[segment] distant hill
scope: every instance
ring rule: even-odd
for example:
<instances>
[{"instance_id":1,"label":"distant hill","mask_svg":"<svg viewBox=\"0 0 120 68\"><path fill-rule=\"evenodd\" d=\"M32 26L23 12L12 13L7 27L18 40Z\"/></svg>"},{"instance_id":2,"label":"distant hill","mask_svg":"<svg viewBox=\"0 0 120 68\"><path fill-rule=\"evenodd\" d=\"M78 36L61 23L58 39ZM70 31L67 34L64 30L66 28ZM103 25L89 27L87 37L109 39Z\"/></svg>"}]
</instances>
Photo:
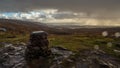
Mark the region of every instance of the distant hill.
<instances>
[{"instance_id":1,"label":"distant hill","mask_svg":"<svg viewBox=\"0 0 120 68\"><path fill-rule=\"evenodd\" d=\"M12 20L4 19L0 19L0 28L4 28L8 31L11 32L9 31L19 33L25 33L30 32L36 30L41 30L42 29L39 24L39 27L38 25L31 22L27 22L18 20Z\"/></svg>"},{"instance_id":2,"label":"distant hill","mask_svg":"<svg viewBox=\"0 0 120 68\"><path fill-rule=\"evenodd\" d=\"M72 32L69 32L67 28L63 29L65 28L61 28L64 30L59 29L59 28L48 25L38 22L23 21L20 20L6 19L0 19L0 28L4 28L8 31L6 32L17 33L29 33L33 31L36 31L43 30L51 34L68 34Z\"/></svg>"},{"instance_id":3,"label":"distant hill","mask_svg":"<svg viewBox=\"0 0 120 68\"><path fill-rule=\"evenodd\" d=\"M5 28L8 32L15 33L29 33L33 31L43 30L51 34L91 34L92 35L101 34L101 32L106 31L110 32L111 33L120 32L120 27L99 27L95 26L97 27L93 26L76 26L78 27L74 26L65 25L63 26L58 25L60 26L54 26L47 24L45 24L37 22L24 21L18 20L4 19L0 19L0 28Z\"/></svg>"}]
</instances>

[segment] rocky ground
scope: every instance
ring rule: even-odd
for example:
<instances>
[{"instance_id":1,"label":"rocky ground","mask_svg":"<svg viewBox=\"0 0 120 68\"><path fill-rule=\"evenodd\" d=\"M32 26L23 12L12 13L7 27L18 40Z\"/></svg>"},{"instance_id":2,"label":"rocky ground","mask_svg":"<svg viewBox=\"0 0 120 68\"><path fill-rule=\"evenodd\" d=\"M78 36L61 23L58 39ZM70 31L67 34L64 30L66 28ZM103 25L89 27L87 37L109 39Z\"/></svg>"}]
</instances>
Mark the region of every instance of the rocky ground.
<instances>
[{"instance_id":1,"label":"rocky ground","mask_svg":"<svg viewBox=\"0 0 120 68\"><path fill-rule=\"evenodd\" d=\"M0 49L0 68L24 68L25 64L24 55L25 50L25 46L20 46L22 45L17 46L13 46L12 44L3 43L4 46L1 48Z\"/></svg>"},{"instance_id":2,"label":"rocky ground","mask_svg":"<svg viewBox=\"0 0 120 68\"><path fill-rule=\"evenodd\" d=\"M52 54L52 58L50 58L50 68L120 68L120 59L113 57L100 50L86 50L76 53L75 53L64 48L58 47L52 47L51 49L50 47ZM0 68L27 68L26 62L24 58L25 52L26 47L22 45L24 44L23 43L21 44L17 44L15 45L7 43L0 43L4 46L0 48Z\"/></svg>"}]
</instances>

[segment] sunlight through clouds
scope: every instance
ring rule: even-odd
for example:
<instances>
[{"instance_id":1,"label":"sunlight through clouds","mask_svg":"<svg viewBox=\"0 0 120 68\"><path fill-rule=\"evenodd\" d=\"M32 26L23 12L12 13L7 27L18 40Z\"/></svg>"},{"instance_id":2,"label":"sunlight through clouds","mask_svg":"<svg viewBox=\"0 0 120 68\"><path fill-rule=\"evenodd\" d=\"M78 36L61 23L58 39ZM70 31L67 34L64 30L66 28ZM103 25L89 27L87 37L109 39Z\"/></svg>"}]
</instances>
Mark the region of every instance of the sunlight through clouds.
<instances>
[{"instance_id":1,"label":"sunlight through clouds","mask_svg":"<svg viewBox=\"0 0 120 68\"><path fill-rule=\"evenodd\" d=\"M60 24L64 24L62 23L68 24L72 24L83 25L87 25L102 26L120 26L120 18L111 19L107 18L104 19L103 17L101 20L100 15L96 14L89 14L86 12L81 12L65 11L61 11L57 9L42 9L40 10L34 10L26 12L1 12L0 14L0 18L13 19L23 20L27 21L31 21L44 23L55 24L53 23Z\"/></svg>"}]
</instances>

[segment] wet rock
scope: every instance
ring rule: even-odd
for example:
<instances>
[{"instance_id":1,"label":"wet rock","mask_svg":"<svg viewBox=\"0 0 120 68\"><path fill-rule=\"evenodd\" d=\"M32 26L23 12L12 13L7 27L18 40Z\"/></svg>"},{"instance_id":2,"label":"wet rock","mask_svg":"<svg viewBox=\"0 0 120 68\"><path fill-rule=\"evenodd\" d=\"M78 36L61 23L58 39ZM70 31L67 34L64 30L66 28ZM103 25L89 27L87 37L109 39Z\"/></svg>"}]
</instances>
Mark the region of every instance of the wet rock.
<instances>
[{"instance_id":1,"label":"wet rock","mask_svg":"<svg viewBox=\"0 0 120 68\"><path fill-rule=\"evenodd\" d=\"M80 51L80 52L75 54L75 53L71 51L61 47L54 47L50 48L52 53L52 57L54 58L49 58L50 61L52 61L50 64L49 68L118 68L120 67L119 63L120 65L120 60L117 58L111 56L102 51L98 50L88 50ZM8 44L8 45L7 45L2 48L0 48L0 68L27 68L26 60L24 59L26 47L24 46L19 45L15 46L11 44L10 48L12 49L9 49ZM42 68L46 68L45 67L48 61L49 60L44 57L40 56L39 59L35 59L31 60L33 62L29 63L30 67L37 68L40 66L42 66ZM41 62L43 63L39 63L40 62ZM71 57L72 55L72 59ZM45 65L44 63L45 63L46 63Z\"/></svg>"},{"instance_id":2,"label":"wet rock","mask_svg":"<svg viewBox=\"0 0 120 68\"><path fill-rule=\"evenodd\" d=\"M67 58L68 57L73 54L73 52L67 49L60 47L53 47L52 49L51 47L52 54L57 54L62 55L62 56Z\"/></svg>"},{"instance_id":3,"label":"wet rock","mask_svg":"<svg viewBox=\"0 0 120 68\"><path fill-rule=\"evenodd\" d=\"M51 50L53 58L51 61L52 61L52 63L50 67L51 68L63 68L63 66L61 65L64 61L64 59L68 59L67 61L73 62L71 61L73 60L67 58L70 57L68 56L75 54L73 52L67 49L60 47L52 47Z\"/></svg>"},{"instance_id":4,"label":"wet rock","mask_svg":"<svg viewBox=\"0 0 120 68\"><path fill-rule=\"evenodd\" d=\"M19 43L16 45L6 43L2 43L3 47L1 48L0 49L0 68L120 68L120 59L109 55L103 51L99 49L98 45L94 47L96 49L90 50L85 50L75 53L65 48L61 47L54 47L48 48L48 45L49 43L47 39L47 33L43 31L39 31L31 33L30 37L30 41L27 47L22 45L25 45L23 44Z\"/></svg>"},{"instance_id":5,"label":"wet rock","mask_svg":"<svg viewBox=\"0 0 120 68\"><path fill-rule=\"evenodd\" d=\"M25 63L24 55L25 51L25 47L23 46L16 46L18 47L11 45L13 44L5 44L4 47L0 48L0 55L1 53L0 58L0 68L24 68L26 66Z\"/></svg>"},{"instance_id":6,"label":"wet rock","mask_svg":"<svg viewBox=\"0 0 120 68\"><path fill-rule=\"evenodd\" d=\"M116 58L109 55L102 51L94 50L85 50L84 52L80 53L79 57L77 57L79 58L75 60L78 60L76 62L76 66L75 64L76 68L116 68L120 67L119 63L120 65L120 61L119 58ZM85 61L82 60L83 58L84 60Z\"/></svg>"}]
</instances>

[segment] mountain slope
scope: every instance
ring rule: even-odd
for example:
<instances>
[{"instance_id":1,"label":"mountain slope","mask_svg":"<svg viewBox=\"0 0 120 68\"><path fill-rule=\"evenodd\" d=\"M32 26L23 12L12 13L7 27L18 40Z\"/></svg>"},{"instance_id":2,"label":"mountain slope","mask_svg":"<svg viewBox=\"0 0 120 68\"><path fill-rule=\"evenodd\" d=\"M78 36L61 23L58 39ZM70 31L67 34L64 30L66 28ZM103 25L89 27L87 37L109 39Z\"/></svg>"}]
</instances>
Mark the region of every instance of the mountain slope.
<instances>
[{"instance_id":1,"label":"mountain slope","mask_svg":"<svg viewBox=\"0 0 120 68\"><path fill-rule=\"evenodd\" d=\"M120 32L120 27L99 27L95 26L97 27L89 26L90 27L86 26L80 26L76 28L73 27L68 25L64 26L58 25L60 26L52 26L48 24L38 23L40 22L34 22L24 21L18 20L4 19L0 19L0 28L5 28L8 32L15 33L29 33L33 31L43 30L51 34L51 33L54 34L77 34L75 33L79 34L92 35L97 35L102 33L103 31L107 31L111 34L115 33L116 32Z\"/></svg>"},{"instance_id":2,"label":"mountain slope","mask_svg":"<svg viewBox=\"0 0 120 68\"><path fill-rule=\"evenodd\" d=\"M43 30L45 28L49 28L44 24L39 23L39 26L38 24L34 22L30 22L17 20L1 19L0 20L0 28L4 28L9 32L23 33L27 33L33 31L39 30Z\"/></svg>"},{"instance_id":3,"label":"mountain slope","mask_svg":"<svg viewBox=\"0 0 120 68\"><path fill-rule=\"evenodd\" d=\"M52 27L49 25L44 24L39 22L35 22L23 21L19 20L5 19L0 19L0 28L4 28L8 31L6 32L17 33L29 33L33 31L43 30L51 34L51 33L54 34L67 34L72 32L68 32L70 31L66 28L65 29L63 28L62 30L57 28L58 27Z\"/></svg>"}]
</instances>

